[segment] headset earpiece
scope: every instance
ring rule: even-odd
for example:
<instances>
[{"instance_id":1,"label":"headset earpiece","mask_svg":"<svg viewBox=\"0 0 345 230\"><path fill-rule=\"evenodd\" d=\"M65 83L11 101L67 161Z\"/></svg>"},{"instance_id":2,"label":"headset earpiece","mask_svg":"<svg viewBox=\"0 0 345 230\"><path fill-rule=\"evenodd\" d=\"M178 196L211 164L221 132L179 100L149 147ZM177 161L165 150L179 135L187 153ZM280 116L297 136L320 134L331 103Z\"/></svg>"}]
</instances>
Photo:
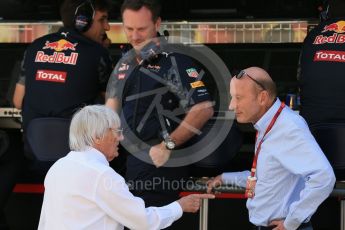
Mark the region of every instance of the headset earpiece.
<instances>
[{"instance_id":1,"label":"headset earpiece","mask_svg":"<svg viewBox=\"0 0 345 230\"><path fill-rule=\"evenodd\" d=\"M78 5L75 11L74 21L74 25L75 29L79 32L85 32L91 27L93 20L95 12L93 5L91 1L92 0L87 0Z\"/></svg>"},{"instance_id":2,"label":"headset earpiece","mask_svg":"<svg viewBox=\"0 0 345 230\"><path fill-rule=\"evenodd\" d=\"M324 21L328 19L328 16L329 4L328 0L323 0L321 4L319 4L318 8L320 21Z\"/></svg>"}]
</instances>

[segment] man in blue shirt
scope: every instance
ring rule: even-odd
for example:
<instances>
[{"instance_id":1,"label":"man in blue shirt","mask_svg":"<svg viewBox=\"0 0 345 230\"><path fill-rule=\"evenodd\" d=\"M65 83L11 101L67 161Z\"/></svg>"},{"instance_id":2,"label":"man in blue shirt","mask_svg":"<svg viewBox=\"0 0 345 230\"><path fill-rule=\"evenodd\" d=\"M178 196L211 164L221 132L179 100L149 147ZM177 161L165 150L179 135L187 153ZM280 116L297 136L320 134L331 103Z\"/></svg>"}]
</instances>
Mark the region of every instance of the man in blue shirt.
<instances>
[{"instance_id":1,"label":"man in blue shirt","mask_svg":"<svg viewBox=\"0 0 345 230\"><path fill-rule=\"evenodd\" d=\"M255 155L251 171L224 173L208 182L209 192L215 186L225 183L246 187L247 204L250 222L256 225L258 229L290 230L299 229L307 230L312 229L310 222L311 217L321 203L328 197L332 190L335 182L335 177L331 166L310 132L304 119L282 103L276 96L276 85L265 70L257 67L251 67L242 71L231 80L230 87L231 100L229 109L234 111L238 122L243 123L252 123L257 131L257 137L255 147Z\"/></svg>"}]
</instances>

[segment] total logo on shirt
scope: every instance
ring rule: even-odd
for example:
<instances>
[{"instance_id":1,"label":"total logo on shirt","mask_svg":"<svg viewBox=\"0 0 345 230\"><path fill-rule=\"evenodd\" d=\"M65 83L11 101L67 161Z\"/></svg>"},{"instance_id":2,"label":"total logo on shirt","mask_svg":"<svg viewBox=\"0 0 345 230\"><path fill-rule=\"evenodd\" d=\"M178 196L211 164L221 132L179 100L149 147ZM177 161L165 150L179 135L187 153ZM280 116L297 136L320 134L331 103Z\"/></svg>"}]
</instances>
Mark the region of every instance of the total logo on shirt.
<instances>
[{"instance_id":1,"label":"total logo on shirt","mask_svg":"<svg viewBox=\"0 0 345 230\"><path fill-rule=\"evenodd\" d=\"M67 73L65 72L60 71L44 70L37 70L36 75L36 80L39 81L47 81L52 82L65 83L67 75Z\"/></svg>"}]
</instances>

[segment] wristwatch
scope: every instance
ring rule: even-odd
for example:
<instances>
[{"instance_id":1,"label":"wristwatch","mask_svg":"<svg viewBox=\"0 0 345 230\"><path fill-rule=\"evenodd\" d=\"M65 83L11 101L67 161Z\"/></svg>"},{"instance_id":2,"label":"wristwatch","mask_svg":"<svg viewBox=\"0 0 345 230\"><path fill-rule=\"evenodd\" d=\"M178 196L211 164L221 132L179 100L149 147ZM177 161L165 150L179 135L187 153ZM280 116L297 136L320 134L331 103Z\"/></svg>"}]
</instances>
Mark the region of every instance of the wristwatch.
<instances>
[{"instance_id":1,"label":"wristwatch","mask_svg":"<svg viewBox=\"0 0 345 230\"><path fill-rule=\"evenodd\" d=\"M168 150L172 150L175 149L176 145L176 143L169 137L164 140L165 145Z\"/></svg>"}]
</instances>

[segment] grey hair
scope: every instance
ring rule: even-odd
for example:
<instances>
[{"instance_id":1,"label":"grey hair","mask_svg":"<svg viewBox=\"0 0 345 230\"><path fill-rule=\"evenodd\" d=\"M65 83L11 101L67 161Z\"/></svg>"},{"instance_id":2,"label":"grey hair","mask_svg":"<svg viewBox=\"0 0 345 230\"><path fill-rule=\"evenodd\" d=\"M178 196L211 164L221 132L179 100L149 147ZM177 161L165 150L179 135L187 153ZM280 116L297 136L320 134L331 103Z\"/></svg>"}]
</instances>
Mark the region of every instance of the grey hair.
<instances>
[{"instance_id":1,"label":"grey hair","mask_svg":"<svg viewBox=\"0 0 345 230\"><path fill-rule=\"evenodd\" d=\"M69 133L69 141L70 149L74 151L83 151L90 147L94 146L94 140L98 138L103 138L107 131L111 128L120 128L120 119L117 113L107 107L103 105L91 105L83 108L74 114L73 119L72 117Z\"/></svg>"}]
</instances>

